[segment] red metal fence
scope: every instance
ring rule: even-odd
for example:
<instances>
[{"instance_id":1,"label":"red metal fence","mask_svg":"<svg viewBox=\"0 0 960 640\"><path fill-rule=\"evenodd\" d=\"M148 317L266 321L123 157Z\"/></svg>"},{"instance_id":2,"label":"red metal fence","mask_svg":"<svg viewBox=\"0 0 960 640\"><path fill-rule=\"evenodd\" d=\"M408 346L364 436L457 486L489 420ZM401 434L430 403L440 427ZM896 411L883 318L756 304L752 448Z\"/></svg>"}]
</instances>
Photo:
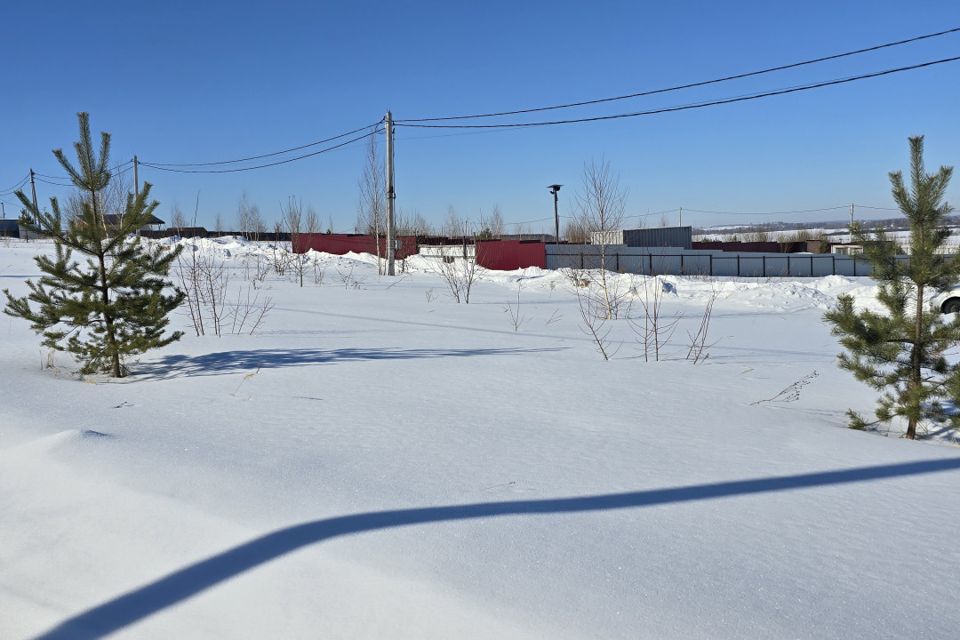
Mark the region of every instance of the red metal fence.
<instances>
[{"instance_id":1,"label":"red metal fence","mask_svg":"<svg viewBox=\"0 0 960 640\"><path fill-rule=\"evenodd\" d=\"M362 234L342 234L303 233L294 235L292 242L294 253L304 253L310 249L340 255L350 252L377 254L377 245L373 236ZM398 259L403 259L418 252L417 238L413 236L397 236L398 247L394 256ZM386 238L380 237L380 255L386 255Z\"/></svg>"},{"instance_id":2,"label":"red metal fence","mask_svg":"<svg viewBox=\"0 0 960 640\"><path fill-rule=\"evenodd\" d=\"M534 266L546 269L546 258L545 243L541 241L490 240L488 241L476 241L476 262L486 268L496 270L512 270Z\"/></svg>"}]
</instances>

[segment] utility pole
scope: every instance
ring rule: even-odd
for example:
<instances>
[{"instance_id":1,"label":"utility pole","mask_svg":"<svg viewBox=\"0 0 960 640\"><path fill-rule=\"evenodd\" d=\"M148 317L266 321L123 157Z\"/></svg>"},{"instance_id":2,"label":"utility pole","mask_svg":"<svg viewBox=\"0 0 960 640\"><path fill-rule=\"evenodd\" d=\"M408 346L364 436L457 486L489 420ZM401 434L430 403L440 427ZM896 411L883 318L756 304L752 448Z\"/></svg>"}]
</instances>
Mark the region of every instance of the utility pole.
<instances>
[{"instance_id":1,"label":"utility pole","mask_svg":"<svg viewBox=\"0 0 960 640\"><path fill-rule=\"evenodd\" d=\"M32 168L30 170L30 179L32 194L32 199L34 210L39 214L35 183L35 174ZM39 222L37 219L35 222Z\"/></svg>"},{"instance_id":2,"label":"utility pole","mask_svg":"<svg viewBox=\"0 0 960 640\"><path fill-rule=\"evenodd\" d=\"M139 189L138 166L138 159L137 155L133 155L133 168L135 187L135 197L139 198Z\"/></svg>"},{"instance_id":3,"label":"utility pole","mask_svg":"<svg viewBox=\"0 0 960 640\"><path fill-rule=\"evenodd\" d=\"M387 111L385 118L386 148L386 189L387 211L387 275L391 276L395 275L395 256L394 203L395 199L394 176L393 122L391 112Z\"/></svg>"},{"instance_id":4,"label":"utility pole","mask_svg":"<svg viewBox=\"0 0 960 640\"><path fill-rule=\"evenodd\" d=\"M855 206L852 202L850 205L850 227L852 228L854 224L854 206Z\"/></svg>"},{"instance_id":5,"label":"utility pole","mask_svg":"<svg viewBox=\"0 0 960 640\"><path fill-rule=\"evenodd\" d=\"M5 203L2 201L0 201L0 211L2 211L2 219L5 219Z\"/></svg>"},{"instance_id":6,"label":"utility pole","mask_svg":"<svg viewBox=\"0 0 960 640\"><path fill-rule=\"evenodd\" d=\"M682 207L680 207L679 210L679 215L678 226L682 227Z\"/></svg>"}]
</instances>

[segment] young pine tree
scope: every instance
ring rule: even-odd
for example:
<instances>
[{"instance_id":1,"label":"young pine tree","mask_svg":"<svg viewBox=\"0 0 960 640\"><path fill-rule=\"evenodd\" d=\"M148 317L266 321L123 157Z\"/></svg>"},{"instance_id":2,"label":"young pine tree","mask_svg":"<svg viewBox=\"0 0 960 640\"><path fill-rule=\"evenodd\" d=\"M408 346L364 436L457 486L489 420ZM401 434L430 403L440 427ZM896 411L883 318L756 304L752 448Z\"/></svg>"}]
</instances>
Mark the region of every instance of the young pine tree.
<instances>
[{"instance_id":1,"label":"young pine tree","mask_svg":"<svg viewBox=\"0 0 960 640\"><path fill-rule=\"evenodd\" d=\"M955 286L960 278L960 259L938 253L951 232L944 225L944 219L952 209L943 199L952 173L952 167L942 167L935 174L926 174L923 162L923 136L909 139L911 155L910 186L906 186L899 170L890 174L893 198L908 220L910 231L910 254L908 264L896 259L898 248L880 229L871 237L858 226L853 229L855 240L864 246L865 256L873 267L873 277L879 284L878 298L886 313L855 310L851 296L840 296L837 307L826 314L825 319L846 350L839 357L840 366L851 371L857 379L882 392L876 411L876 422L869 423L850 410L851 427L861 429L874 424L887 422L897 416L907 421L906 438L915 439L919 422L929 419L944 419L943 400L960 400L960 365L949 363L943 354L960 342L960 314L950 319L929 308L929 297L938 290Z\"/></svg>"},{"instance_id":2,"label":"young pine tree","mask_svg":"<svg viewBox=\"0 0 960 640\"><path fill-rule=\"evenodd\" d=\"M53 153L82 195L81 210L64 223L58 199L51 198L51 213L41 211L21 192L16 193L25 208L25 217L31 219L30 230L54 240L55 257L41 255L34 259L43 274L38 282L28 281L30 293L22 298L13 297L6 289L6 314L28 320L34 331L43 335L42 345L53 349L70 351L82 364L81 373L105 372L119 378L125 374L123 359L180 339L181 331L164 336L169 313L181 303L185 295L176 289L164 294L172 285L165 279L178 251L151 251L142 245L136 231L148 223L158 203L148 202L150 185L146 183L137 197L128 193L124 210L111 225L104 216L102 193L112 179L108 168L110 135L102 132L98 155L91 140L88 113L79 113L80 139L75 145L78 166L74 167L59 148ZM74 251L87 257L83 266L73 259Z\"/></svg>"}]
</instances>

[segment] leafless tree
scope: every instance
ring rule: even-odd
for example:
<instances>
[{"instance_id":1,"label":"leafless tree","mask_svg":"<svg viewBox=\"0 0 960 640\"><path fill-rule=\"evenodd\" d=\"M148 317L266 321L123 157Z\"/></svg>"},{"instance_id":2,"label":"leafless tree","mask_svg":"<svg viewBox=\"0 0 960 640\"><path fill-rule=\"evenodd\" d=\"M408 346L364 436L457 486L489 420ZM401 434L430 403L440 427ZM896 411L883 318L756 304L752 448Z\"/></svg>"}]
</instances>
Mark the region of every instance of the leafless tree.
<instances>
[{"instance_id":1,"label":"leafless tree","mask_svg":"<svg viewBox=\"0 0 960 640\"><path fill-rule=\"evenodd\" d=\"M504 222L499 205L495 205L492 212L488 227L493 238L500 239L504 233Z\"/></svg>"},{"instance_id":2,"label":"leafless tree","mask_svg":"<svg viewBox=\"0 0 960 640\"><path fill-rule=\"evenodd\" d=\"M294 243L298 243L304 216L302 202L291 195L285 208L281 203L281 214L291 238L291 249L293 249ZM299 253L292 251L289 257L288 262L302 289L304 276L309 260L305 253ZM306 218L310 219L309 211ZM317 218L315 212L313 218Z\"/></svg>"},{"instance_id":3,"label":"leafless tree","mask_svg":"<svg viewBox=\"0 0 960 640\"><path fill-rule=\"evenodd\" d=\"M443 234L450 238L464 238L470 234L469 221L462 219L457 212L453 205L448 205L447 215L442 228Z\"/></svg>"},{"instance_id":4,"label":"leafless tree","mask_svg":"<svg viewBox=\"0 0 960 640\"><path fill-rule=\"evenodd\" d=\"M266 233L266 227L263 220L258 206L249 202L247 194L244 191L238 205L238 221L239 231L244 234L247 240L258 241L262 235Z\"/></svg>"},{"instance_id":5,"label":"leafless tree","mask_svg":"<svg viewBox=\"0 0 960 640\"><path fill-rule=\"evenodd\" d=\"M592 240L598 247L600 267L597 279L604 301L607 319L614 318L615 302L611 297L611 289L606 267L607 247L614 232L622 228L626 196L626 192L620 185L619 177L612 172L609 162L595 160L584 165L581 189L576 195L577 219L582 227L591 233Z\"/></svg>"},{"instance_id":6,"label":"leafless tree","mask_svg":"<svg viewBox=\"0 0 960 640\"><path fill-rule=\"evenodd\" d=\"M385 272L386 266L381 258L381 238L385 232L385 182L384 169L379 157L376 138L371 135L367 148L363 170L358 182L359 194L357 225L357 232L371 234L375 238L376 252L378 260L378 273L382 276Z\"/></svg>"},{"instance_id":7,"label":"leafless tree","mask_svg":"<svg viewBox=\"0 0 960 640\"><path fill-rule=\"evenodd\" d=\"M412 216L401 210L397 218L397 234L419 237L426 237L434 234L432 226L419 212L415 212Z\"/></svg>"},{"instance_id":8,"label":"leafless tree","mask_svg":"<svg viewBox=\"0 0 960 640\"><path fill-rule=\"evenodd\" d=\"M306 233L311 234L315 234L320 232L320 223L318 215L312 205L307 207L304 224Z\"/></svg>"},{"instance_id":9,"label":"leafless tree","mask_svg":"<svg viewBox=\"0 0 960 640\"><path fill-rule=\"evenodd\" d=\"M585 244L589 243L590 237L589 231L586 230L580 223L578 219L574 219L566 222L563 229L562 235L570 244Z\"/></svg>"},{"instance_id":10,"label":"leafless tree","mask_svg":"<svg viewBox=\"0 0 960 640\"><path fill-rule=\"evenodd\" d=\"M171 211L171 216L170 227L176 229L179 235L183 228L188 226L188 224L185 215L177 202L173 203Z\"/></svg>"}]
</instances>

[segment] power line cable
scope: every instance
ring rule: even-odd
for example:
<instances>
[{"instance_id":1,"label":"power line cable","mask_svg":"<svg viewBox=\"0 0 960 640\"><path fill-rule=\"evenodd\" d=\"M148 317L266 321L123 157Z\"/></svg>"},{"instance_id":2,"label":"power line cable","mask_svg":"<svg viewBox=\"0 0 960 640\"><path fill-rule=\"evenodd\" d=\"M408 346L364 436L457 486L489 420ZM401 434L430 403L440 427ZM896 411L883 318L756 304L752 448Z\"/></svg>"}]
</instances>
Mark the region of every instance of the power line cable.
<instances>
[{"instance_id":1,"label":"power line cable","mask_svg":"<svg viewBox=\"0 0 960 640\"><path fill-rule=\"evenodd\" d=\"M891 211L900 211L900 209L895 207L879 207L861 204L854 203L855 207L874 210Z\"/></svg>"},{"instance_id":2,"label":"power line cable","mask_svg":"<svg viewBox=\"0 0 960 640\"><path fill-rule=\"evenodd\" d=\"M164 171L182 173L200 173L213 174L232 173L252 170L281 165L326 153L341 148L358 141L376 134L381 130L379 129L364 134L330 147L292 158L285 159L280 161L247 167L228 169L185 169L175 168L144 162L140 162L141 166L148 167Z\"/></svg>"},{"instance_id":3,"label":"power line cable","mask_svg":"<svg viewBox=\"0 0 960 640\"><path fill-rule=\"evenodd\" d=\"M750 94L735 97L635 112L561 120L515 123L483 124L427 124L398 121L396 126L422 128L461 129L489 129L537 127L619 119L644 116L703 108L740 102L822 88L924 68L960 60L960 56L956 56L927 62L832 80L795 86L782 89Z\"/></svg>"},{"instance_id":4,"label":"power line cable","mask_svg":"<svg viewBox=\"0 0 960 640\"><path fill-rule=\"evenodd\" d=\"M313 142L269 153L230 160L223 161L192 163L158 163L141 161L140 164L147 165L155 168L168 167L196 167L232 164L271 157L323 144L346 137L372 127L376 127L383 122L382 118L380 121L334 136Z\"/></svg>"},{"instance_id":5,"label":"power line cable","mask_svg":"<svg viewBox=\"0 0 960 640\"><path fill-rule=\"evenodd\" d=\"M18 182L14 185L6 190L0 191L0 195L9 195L14 193L22 188L29 180L29 173Z\"/></svg>"},{"instance_id":6,"label":"power line cable","mask_svg":"<svg viewBox=\"0 0 960 640\"><path fill-rule=\"evenodd\" d=\"M71 182L70 184L66 184L59 182L54 181L39 177L39 175L37 174L36 181L49 185L63 187L67 187L67 188L75 186Z\"/></svg>"},{"instance_id":7,"label":"power line cable","mask_svg":"<svg viewBox=\"0 0 960 640\"><path fill-rule=\"evenodd\" d=\"M903 45L959 32L960 26L945 30L864 48L759 70L731 75L719 78L623 95L548 106L507 111L465 115L395 120L396 124L415 122L430 122L495 117L539 112L598 104L660 94L715 84L801 67Z\"/></svg>"},{"instance_id":8,"label":"power line cable","mask_svg":"<svg viewBox=\"0 0 960 640\"><path fill-rule=\"evenodd\" d=\"M755 215L759 216L770 215L788 215L810 213L817 213L838 210L848 209L850 205L838 205L838 206L814 209L775 211L748 212L736 211L702 210L683 207L683 211L692 213L712 215L743 215L750 216Z\"/></svg>"},{"instance_id":9,"label":"power line cable","mask_svg":"<svg viewBox=\"0 0 960 640\"><path fill-rule=\"evenodd\" d=\"M131 159L108 168L111 174L118 175L128 170L132 166L133 162ZM65 175L54 175L46 174L34 171L34 176L51 180L72 181L72 177ZM29 174L26 179L29 180Z\"/></svg>"}]
</instances>

